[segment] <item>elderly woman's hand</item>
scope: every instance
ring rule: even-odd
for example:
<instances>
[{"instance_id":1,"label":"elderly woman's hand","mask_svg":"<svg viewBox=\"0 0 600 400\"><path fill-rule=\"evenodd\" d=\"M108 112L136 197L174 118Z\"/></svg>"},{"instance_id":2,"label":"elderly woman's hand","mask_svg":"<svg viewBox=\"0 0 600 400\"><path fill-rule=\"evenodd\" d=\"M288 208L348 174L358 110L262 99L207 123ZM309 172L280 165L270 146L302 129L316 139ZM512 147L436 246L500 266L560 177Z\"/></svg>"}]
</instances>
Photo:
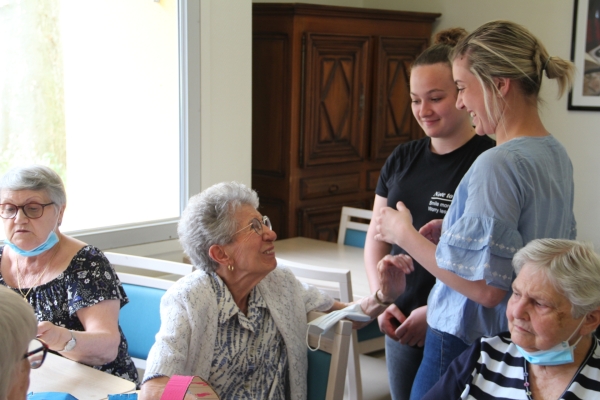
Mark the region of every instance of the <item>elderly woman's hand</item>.
<instances>
[{"instance_id":1,"label":"elderly woman's hand","mask_svg":"<svg viewBox=\"0 0 600 400\"><path fill-rule=\"evenodd\" d=\"M60 351L64 348L66 343L71 339L71 334L69 330L63 327L59 327L48 321L43 321L38 324L37 337L42 339L48 346L50 350L56 351Z\"/></svg>"},{"instance_id":2,"label":"elderly woman's hand","mask_svg":"<svg viewBox=\"0 0 600 400\"><path fill-rule=\"evenodd\" d=\"M364 313L368 315L373 319L386 310L382 307L388 307L399 296L404 292L406 285L406 280L405 275L411 273L414 269L412 258L407 255L387 255L379 261L377 267L380 283L380 288L372 295L361 299L361 307Z\"/></svg>"},{"instance_id":3,"label":"elderly woman's hand","mask_svg":"<svg viewBox=\"0 0 600 400\"><path fill-rule=\"evenodd\" d=\"M391 303L405 291L406 283L406 274L409 274L414 271L414 266L412 258L410 256L403 254L397 255L387 255L380 260L377 266L380 281L379 300L383 302L387 302Z\"/></svg>"},{"instance_id":4,"label":"elderly woman's hand","mask_svg":"<svg viewBox=\"0 0 600 400\"><path fill-rule=\"evenodd\" d=\"M105 300L92 306L83 308L77 311L77 316L84 327L84 331L75 331L74 336L77 342L72 351L64 351L63 355L70 359L90 365L103 365L114 360L118 354L120 339L120 334L118 326L118 319L120 307L119 300ZM67 329L55 325L47 321L43 321L38 324L38 337L45 341L53 351L62 351L67 343L71 338L71 333Z\"/></svg>"}]
</instances>

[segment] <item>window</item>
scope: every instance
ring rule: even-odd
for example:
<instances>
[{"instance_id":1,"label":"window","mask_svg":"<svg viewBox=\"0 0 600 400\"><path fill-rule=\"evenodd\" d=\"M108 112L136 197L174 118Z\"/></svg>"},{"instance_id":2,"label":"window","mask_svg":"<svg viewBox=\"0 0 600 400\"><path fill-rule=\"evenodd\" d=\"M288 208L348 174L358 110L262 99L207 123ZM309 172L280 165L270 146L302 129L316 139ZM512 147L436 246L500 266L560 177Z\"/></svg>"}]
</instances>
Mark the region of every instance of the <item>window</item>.
<instances>
[{"instance_id":1,"label":"window","mask_svg":"<svg viewBox=\"0 0 600 400\"><path fill-rule=\"evenodd\" d=\"M46 0L39 2L8 0L0 8L0 55L0 175L13 165L35 163L47 164L60 174L66 185L68 202L61 230L102 248L131 245L176 237L176 223L190 191L190 181L199 181L199 168L190 165L189 144L200 140L189 136L187 69L187 51L190 41L199 42L199 33L190 38L187 28L188 6L198 10L191 0L126 0L102 0L94 2L75 0Z\"/></svg>"}]
</instances>

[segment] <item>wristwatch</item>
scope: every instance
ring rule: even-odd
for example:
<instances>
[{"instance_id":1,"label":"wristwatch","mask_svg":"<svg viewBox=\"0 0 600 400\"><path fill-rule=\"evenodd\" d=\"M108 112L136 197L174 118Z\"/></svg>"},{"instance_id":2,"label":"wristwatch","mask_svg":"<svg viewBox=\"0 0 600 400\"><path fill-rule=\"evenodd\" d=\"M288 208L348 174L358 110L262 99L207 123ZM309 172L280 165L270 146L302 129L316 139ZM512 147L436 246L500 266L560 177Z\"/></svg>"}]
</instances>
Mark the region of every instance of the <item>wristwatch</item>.
<instances>
[{"instance_id":1,"label":"wristwatch","mask_svg":"<svg viewBox=\"0 0 600 400\"><path fill-rule=\"evenodd\" d=\"M69 330L69 331L71 335L71 339L65 343L65 345L63 349L58 351L62 352L66 351L70 351L74 349L77 343L73 333L73 331Z\"/></svg>"}]
</instances>

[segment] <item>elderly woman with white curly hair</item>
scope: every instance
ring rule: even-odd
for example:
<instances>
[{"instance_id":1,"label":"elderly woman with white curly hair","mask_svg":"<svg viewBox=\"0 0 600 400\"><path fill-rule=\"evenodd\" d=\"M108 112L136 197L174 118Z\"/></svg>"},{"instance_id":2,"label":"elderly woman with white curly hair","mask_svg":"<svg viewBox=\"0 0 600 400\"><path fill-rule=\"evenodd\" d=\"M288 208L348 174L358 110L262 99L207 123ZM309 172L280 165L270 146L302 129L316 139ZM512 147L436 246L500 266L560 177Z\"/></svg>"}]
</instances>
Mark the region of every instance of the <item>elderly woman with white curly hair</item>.
<instances>
[{"instance_id":1,"label":"elderly woman with white curly hair","mask_svg":"<svg viewBox=\"0 0 600 400\"><path fill-rule=\"evenodd\" d=\"M161 327L148 357L141 395L141 399L159 399L172 375L196 375L206 380L223 399L307 399L306 313L312 310L326 311L344 308L346 304L336 302L325 294L298 281L288 269L276 268L275 245L276 235L267 216L262 216L257 210L259 204L257 193L240 183L218 183L190 199L180 221L178 231L182 246L194 265L196 271L180 280L166 292L161 303ZM386 309L384 302L393 301L402 287L383 284L377 298L372 296L361 299L360 306L363 312L373 318Z\"/></svg>"},{"instance_id":2,"label":"elderly woman with white curly hair","mask_svg":"<svg viewBox=\"0 0 600 400\"><path fill-rule=\"evenodd\" d=\"M423 399L457 398L466 399L600 399L600 341L593 333L600 324L600 258L590 246L576 241L557 239L538 239L529 243L514 256L513 263L517 276L512 285L513 293L508 302L506 314L510 332L489 338L484 337L477 341L451 364L447 372Z\"/></svg>"},{"instance_id":3,"label":"elderly woman with white curly hair","mask_svg":"<svg viewBox=\"0 0 600 400\"><path fill-rule=\"evenodd\" d=\"M36 338L37 326L37 320L30 305L23 301L22 298L6 287L0 286L0 330L2 339L0 341L0 400L22 400L26 399L29 382L30 369L40 367L44 361L47 350L46 344Z\"/></svg>"}]
</instances>

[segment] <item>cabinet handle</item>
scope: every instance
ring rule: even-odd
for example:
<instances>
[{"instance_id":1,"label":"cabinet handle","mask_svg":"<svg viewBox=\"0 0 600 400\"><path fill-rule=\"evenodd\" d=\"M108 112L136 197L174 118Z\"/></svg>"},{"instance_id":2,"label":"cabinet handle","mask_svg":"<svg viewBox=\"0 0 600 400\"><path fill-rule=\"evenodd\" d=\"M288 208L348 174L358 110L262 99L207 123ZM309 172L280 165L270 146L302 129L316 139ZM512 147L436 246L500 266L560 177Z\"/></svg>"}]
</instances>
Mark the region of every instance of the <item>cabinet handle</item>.
<instances>
[{"instance_id":1,"label":"cabinet handle","mask_svg":"<svg viewBox=\"0 0 600 400\"><path fill-rule=\"evenodd\" d=\"M339 190L339 186L336 184L334 184L329 187L329 191L330 193L334 193L338 191Z\"/></svg>"}]
</instances>

